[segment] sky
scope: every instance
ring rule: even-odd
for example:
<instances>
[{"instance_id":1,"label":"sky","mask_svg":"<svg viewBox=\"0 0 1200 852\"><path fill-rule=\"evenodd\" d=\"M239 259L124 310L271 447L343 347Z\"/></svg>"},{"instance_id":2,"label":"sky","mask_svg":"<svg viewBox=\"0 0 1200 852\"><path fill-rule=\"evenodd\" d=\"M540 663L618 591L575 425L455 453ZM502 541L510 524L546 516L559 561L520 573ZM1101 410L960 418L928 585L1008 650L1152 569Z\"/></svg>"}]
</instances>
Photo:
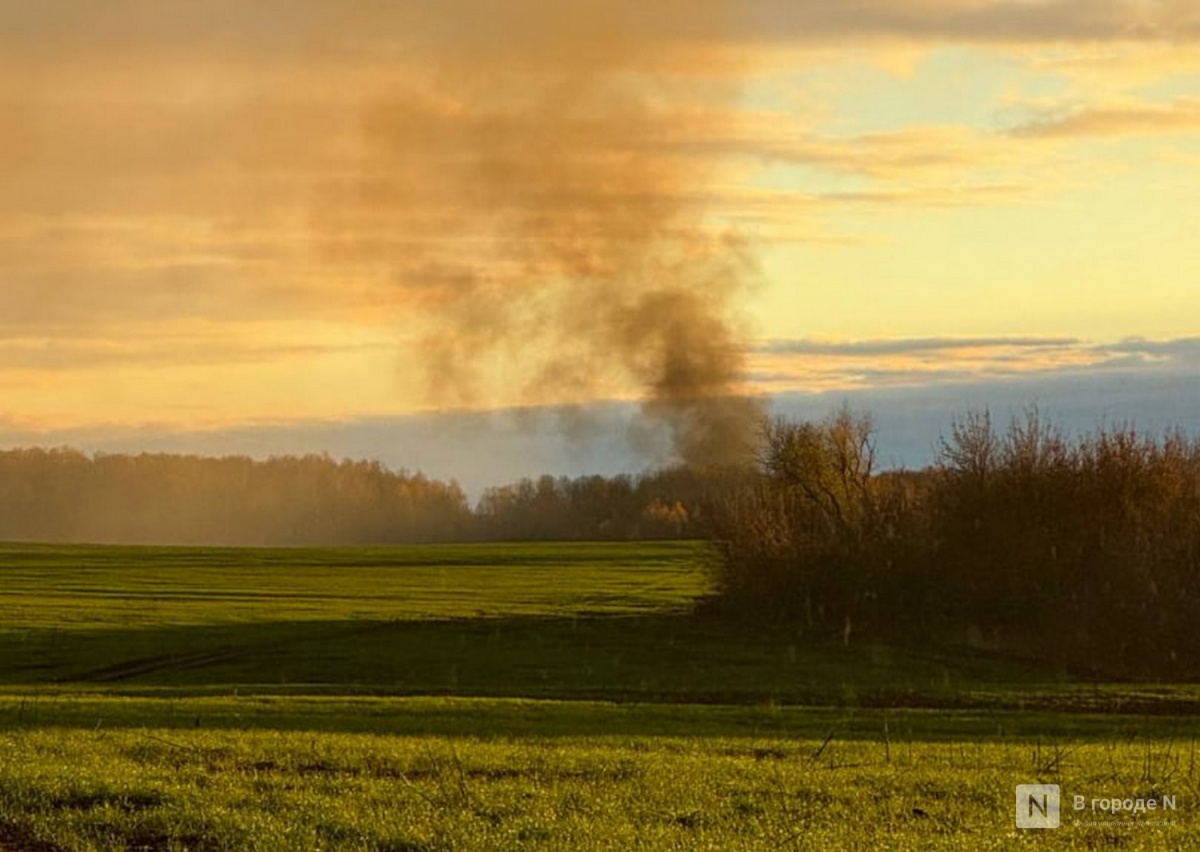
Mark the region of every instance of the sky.
<instances>
[{"instance_id":1,"label":"sky","mask_svg":"<svg viewBox=\"0 0 1200 852\"><path fill-rule=\"evenodd\" d=\"M1081 428L1113 418L1160 425L1191 416L1200 356L1200 7L1189 0L677 0L564 4L547 0L156 2L149 0L0 0L0 445L73 443L90 449L345 453L479 482L523 472L625 467L671 458L708 410L693 399L748 393L783 411L806 412L847 399L880 409L900 462L915 465L962 404L1058 407Z\"/></svg>"}]
</instances>

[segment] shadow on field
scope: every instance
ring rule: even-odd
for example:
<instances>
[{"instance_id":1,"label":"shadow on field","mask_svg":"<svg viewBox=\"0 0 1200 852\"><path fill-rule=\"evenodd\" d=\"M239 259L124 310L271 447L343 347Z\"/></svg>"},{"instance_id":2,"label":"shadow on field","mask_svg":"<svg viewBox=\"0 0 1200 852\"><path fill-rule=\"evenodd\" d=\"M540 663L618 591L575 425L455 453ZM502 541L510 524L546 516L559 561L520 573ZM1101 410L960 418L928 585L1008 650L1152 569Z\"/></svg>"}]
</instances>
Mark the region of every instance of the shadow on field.
<instances>
[{"instance_id":1,"label":"shadow on field","mask_svg":"<svg viewBox=\"0 0 1200 852\"><path fill-rule=\"evenodd\" d=\"M0 682L10 684L52 683L172 686L312 686L351 692L678 701L701 703L754 703L768 700L823 704L902 703L906 694L933 694L943 697L987 685L1052 683L1061 680L1052 674L972 652L831 643L784 629L752 628L681 614L651 616L521 617L409 621L307 621L120 629L30 631L1 635Z\"/></svg>"},{"instance_id":2,"label":"shadow on field","mask_svg":"<svg viewBox=\"0 0 1200 852\"><path fill-rule=\"evenodd\" d=\"M467 738L480 740L641 737L745 739L761 741L732 747L759 761L804 755L796 743L784 748L761 740L806 740L822 744L858 741L900 744L907 742L1016 741L1051 744L1060 739L1085 740L1194 739L1200 735L1200 717L1106 713L1031 712L1027 710L984 709L949 712L945 710L595 702L453 697L397 697L296 694L244 694L214 690L172 690L131 694L91 693L48 691L0 692L0 732L73 727L102 739L115 730L131 730L148 742L186 750L170 731L265 731ZM626 744L636 751L640 745L633 739Z\"/></svg>"},{"instance_id":3,"label":"shadow on field","mask_svg":"<svg viewBox=\"0 0 1200 852\"><path fill-rule=\"evenodd\" d=\"M1135 734L1149 723L1156 730L1200 725L1200 690L1189 687L1106 686L1071 683L1046 672L968 650L835 643L808 638L783 628L749 627L684 614L651 616L527 617L425 621L350 620L0 633L0 728L56 725L94 729L142 727L299 730L483 737L562 736L700 736L877 739L888 736L940 740L956 736L1021 737ZM1158 715L1153 723L1136 714Z\"/></svg>"},{"instance_id":4,"label":"shadow on field","mask_svg":"<svg viewBox=\"0 0 1200 852\"><path fill-rule=\"evenodd\" d=\"M39 630L0 632L0 686L70 687L71 691L209 693L375 696L413 695L703 704L789 704L852 708L1037 709L1169 713L1200 713L1198 692L1190 689L1110 688L1075 684L1056 674L971 650L832 642L805 636L792 628L752 627L682 613L641 616L522 617L391 621L369 620L263 622L133 629Z\"/></svg>"}]
</instances>

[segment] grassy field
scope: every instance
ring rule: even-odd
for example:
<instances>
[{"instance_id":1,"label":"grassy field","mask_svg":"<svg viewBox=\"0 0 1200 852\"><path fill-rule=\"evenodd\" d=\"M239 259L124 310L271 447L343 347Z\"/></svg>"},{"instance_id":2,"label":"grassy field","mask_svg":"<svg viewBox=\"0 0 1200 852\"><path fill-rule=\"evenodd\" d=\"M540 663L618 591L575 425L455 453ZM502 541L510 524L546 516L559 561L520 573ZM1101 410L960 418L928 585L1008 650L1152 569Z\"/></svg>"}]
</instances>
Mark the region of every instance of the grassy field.
<instances>
[{"instance_id":1,"label":"grassy field","mask_svg":"<svg viewBox=\"0 0 1200 852\"><path fill-rule=\"evenodd\" d=\"M233 550L0 545L0 849L523 849L629 848L798 849L1181 848L1200 831L1200 771L1195 764L1200 689L1186 685L1096 684L969 650L818 640L790 627L726 624L690 615L691 604L708 591L708 552L699 544L505 545L320 550ZM1063 786L1063 828L1020 832L1014 826L1014 784L1044 782ZM1178 809L1130 815L1071 808L1071 795L1109 799L1173 797Z\"/></svg>"}]
</instances>

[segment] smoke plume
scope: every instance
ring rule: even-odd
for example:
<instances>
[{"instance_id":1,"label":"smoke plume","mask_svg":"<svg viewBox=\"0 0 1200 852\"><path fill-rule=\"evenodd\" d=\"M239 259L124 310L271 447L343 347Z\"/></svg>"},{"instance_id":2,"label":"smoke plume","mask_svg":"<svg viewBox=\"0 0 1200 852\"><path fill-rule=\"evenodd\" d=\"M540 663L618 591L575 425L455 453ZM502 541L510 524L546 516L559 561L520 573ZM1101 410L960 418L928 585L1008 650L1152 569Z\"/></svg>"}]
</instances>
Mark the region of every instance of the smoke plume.
<instances>
[{"instance_id":1,"label":"smoke plume","mask_svg":"<svg viewBox=\"0 0 1200 852\"><path fill-rule=\"evenodd\" d=\"M49 1L12 6L0 31L0 93L11 120L0 125L0 265L6 272L6 307L0 326L30 338L91 333L101 324L130 329L164 350L185 335L203 347L236 334L252 356L262 345L254 328L268 325L289 341L309 328L351 347L393 337L417 354L402 366L396 398L413 407L416 364L425 403L443 407L569 406L599 399L641 399L645 417L632 439L656 453L695 463L722 463L736 456L756 407L742 395L743 335L735 310L756 275L747 247L721 219L712 201L737 181L724 182L712 140L732 138L740 65L733 0L562 3L558 0L309 0L164 4L127 0L98 4ZM281 389L276 396L296 414L305 401Z\"/></svg>"},{"instance_id":2,"label":"smoke plume","mask_svg":"<svg viewBox=\"0 0 1200 852\"><path fill-rule=\"evenodd\" d=\"M637 392L644 417L636 438L653 446L668 440L673 460L702 466L734 463L743 457L759 406L743 389L744 349L736 308L756 272L744 242L721 225L705 206L713 159L696 155L687 141L703 138L705 122L728 120L736 90L724 79L695 83L695 55L669 55L661 41L645 40L617 19L604 20L593 7L586 22L563 16L505 32L501 44L445 38L423 48L421 69L413 68L407 87L364 106L361 181L349 206L340 198L327 206L321 229L340 233L339 251L357 260L373 255L411 296L404 305L418 316L423 329L418 345L433 400L442 405L486 405L497 387L531 400L577 400ZM354 210L355 221L328 221L345 210Z\"/></svg>"}]
</instances>

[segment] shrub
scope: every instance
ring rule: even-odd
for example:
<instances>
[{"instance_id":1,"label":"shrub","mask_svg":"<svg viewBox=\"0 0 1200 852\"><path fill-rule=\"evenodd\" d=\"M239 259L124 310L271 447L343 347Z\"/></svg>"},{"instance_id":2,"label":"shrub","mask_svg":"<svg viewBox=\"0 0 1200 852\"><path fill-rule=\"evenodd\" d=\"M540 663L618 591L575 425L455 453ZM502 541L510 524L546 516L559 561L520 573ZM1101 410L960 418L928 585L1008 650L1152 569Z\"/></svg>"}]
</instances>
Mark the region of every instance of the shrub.
<instances>
[{"instance_id":1,"label":"shrub","mask_svg":"<svg viewBox=\"0 0 1200 852\"><path fill-rule=\"evenodd\" d=\"M724 499L713 514L712 532L722 557L719 579L722 607L727 611L798 620L814 628L847 630L850 624L908 635L975 636L1012 649L1038 647L1069 668L1125 674L1200 676L1195 625L1200 611L1200 444L1178 433L1157 440L1128 429L1108 429L1072 441L1032 410L998 435L987 413L972 413L954 424L934 466L924 471L875 473L870 419L845 409L818 423L771 422L764 425L758 475L752 486Z\"/></svg>"}]
</instances>

